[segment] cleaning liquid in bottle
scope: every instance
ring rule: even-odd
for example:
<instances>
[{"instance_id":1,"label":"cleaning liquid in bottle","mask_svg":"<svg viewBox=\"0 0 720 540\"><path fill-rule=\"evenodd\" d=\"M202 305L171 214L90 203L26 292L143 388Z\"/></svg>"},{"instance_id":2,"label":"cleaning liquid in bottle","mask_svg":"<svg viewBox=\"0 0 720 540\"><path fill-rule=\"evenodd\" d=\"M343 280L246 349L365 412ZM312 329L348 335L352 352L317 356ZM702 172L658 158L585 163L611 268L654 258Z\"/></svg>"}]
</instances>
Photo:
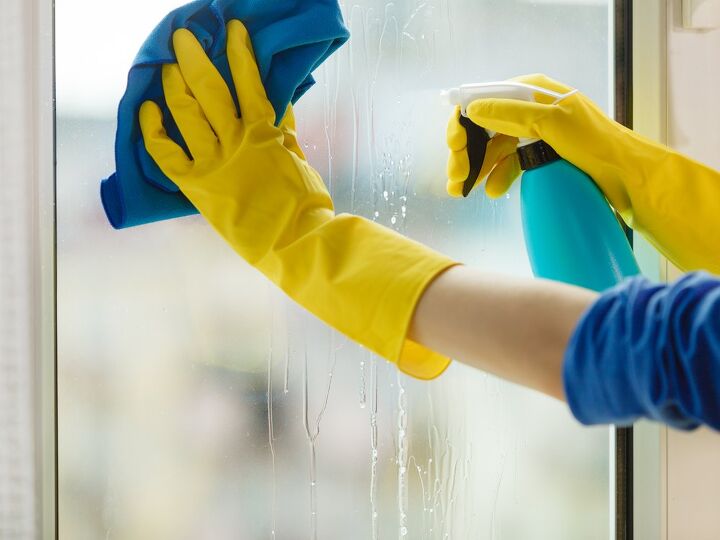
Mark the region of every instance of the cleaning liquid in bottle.
<instances>
[{"instance_id":1,"label":"cleaning liquid in bottle","mask_svg":"<svg viewBox=\"0 0 720 540\"><path fill-rule=\"evenodd\" d=\"M526 246L533 271L537 276L573 284L597 291L607 289L626 277L640 273L625 233L602 193L593 181L584 172L560 157L542 140L518 148L521 167L524 171L521 180L521 213Z\"/></svg>"}]
</instances>

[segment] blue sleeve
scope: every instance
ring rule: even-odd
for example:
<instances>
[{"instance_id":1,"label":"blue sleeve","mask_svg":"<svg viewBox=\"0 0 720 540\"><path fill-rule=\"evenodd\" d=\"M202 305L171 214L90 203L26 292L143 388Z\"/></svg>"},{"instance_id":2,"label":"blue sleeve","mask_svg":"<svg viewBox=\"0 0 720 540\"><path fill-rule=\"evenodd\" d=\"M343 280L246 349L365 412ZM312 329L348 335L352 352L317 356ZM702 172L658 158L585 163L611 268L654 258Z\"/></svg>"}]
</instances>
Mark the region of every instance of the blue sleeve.
<instances>
[{"instance_id":1,"label":"blue sleeve","mask_svg":"<svg viewBox=\"0 0 720 540\"><path fill-rule=\"evenodd\" d=\"M563 371L564 387L569 406L577 419L584 424L614 423L624 425L642 417L664 422L679 429L692 429L704 423L720 431L720 279L699 272L686 275L673 284L653 284L641 277L629 279L602 294L583 316L575 330L566 350Z\"/></svg>"}]
</instances>

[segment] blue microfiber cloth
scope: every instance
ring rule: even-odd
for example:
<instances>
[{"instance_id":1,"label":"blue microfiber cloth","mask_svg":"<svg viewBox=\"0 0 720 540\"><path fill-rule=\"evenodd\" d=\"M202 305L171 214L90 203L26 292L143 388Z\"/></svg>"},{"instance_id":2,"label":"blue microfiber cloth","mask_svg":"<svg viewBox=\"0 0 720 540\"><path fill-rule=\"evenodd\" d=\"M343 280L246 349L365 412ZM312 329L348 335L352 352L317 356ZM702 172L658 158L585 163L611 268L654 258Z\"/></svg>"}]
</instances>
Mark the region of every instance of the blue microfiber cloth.
<instances>
[{"instance_id":1,"label":"blue microfiber cloth","mask_svg":"<svg viewBox=\"0 0 720 540\"><path fill-rule=\"evenodd\" d=\"M310 73L350 37L344 25L337 0L198 0L176 9L163 19L143 44L129 71L127 89L119 105L115 148L116 172L101 183L101 199L110 223L117 229L198 213L196 209L160 170L145 150L138 120L138 109L145 100L151 99L162 106L167 133L184 147L183 141L165 103L161 79L161 64L176 62L172 46L172 33L179 28L187 28L196 36L232 90L233 86L226 55L226 21L240 19L248 29L264 86L279 120L290 102L294 103L315 83Z\"/></svg>"}]
</instances>

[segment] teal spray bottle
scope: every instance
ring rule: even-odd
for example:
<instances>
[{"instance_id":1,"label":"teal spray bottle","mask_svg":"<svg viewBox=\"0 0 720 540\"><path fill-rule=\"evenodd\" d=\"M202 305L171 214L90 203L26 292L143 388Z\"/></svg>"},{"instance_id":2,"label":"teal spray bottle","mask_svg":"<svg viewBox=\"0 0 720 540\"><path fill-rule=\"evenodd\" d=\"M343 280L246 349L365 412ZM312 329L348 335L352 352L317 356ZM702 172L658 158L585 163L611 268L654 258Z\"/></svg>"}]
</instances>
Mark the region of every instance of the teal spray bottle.
<instances>
[{"instance_id":1,"label":"teal spray bottle","mask_svg":"<svg viewBox=\"0 0 720 540\"><path fill-rule=\"evenodd\" d=\"M609 288L628 276L638 274L639 270L626 236L603 194L588 175L561 157L545 141L534 139L520 139L517 151L523 173L521 181L521 208L524 237L532 269L536 276L572 284L599 291ZM471 122L466 115L466 107L477 99L498 98L534 101L536 94L544 94L558 101L569 95L514 81L462 85L445 91L441 94L447 103L461 106L460 122L467 131L470 172L463 187L463 195L467 196L475 183L484 159L487 143L494 134Z\"/></svg>"}]
</instances>

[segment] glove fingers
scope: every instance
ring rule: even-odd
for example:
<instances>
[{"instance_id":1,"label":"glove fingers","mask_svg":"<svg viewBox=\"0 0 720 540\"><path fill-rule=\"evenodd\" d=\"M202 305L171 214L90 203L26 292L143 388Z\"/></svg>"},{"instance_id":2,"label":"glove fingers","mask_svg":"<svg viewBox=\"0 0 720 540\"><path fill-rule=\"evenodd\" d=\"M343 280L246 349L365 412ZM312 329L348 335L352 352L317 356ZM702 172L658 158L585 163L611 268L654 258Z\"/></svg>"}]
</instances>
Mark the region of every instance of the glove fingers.
<instances>
[{"instance_id":1,"label":"glove fingers","mask_svg":"<svg viewBox=\"0 0 720 540\"><path fill-rule=\"evenodd\" d=\"M447 164L447 182L446 189L449 195L455 197L459 197L463 195L463 189L464 183L468 175L470 169L469 158L466 149L456 151L451 150Z\"/></svg>"},{"instance_id":2,"label":"glove fingers","mask_svg":"<svg viewBox=\"0 0 720 540\"><path fill-rule=\"evenodd\" d=\"M192 166L192 162L187 157L184 150L169 138L163 125L162 118L162 111L155 102L147 101L141 105L139 113L139 122L146 150L164 173L174 180L188 172Z\"/></svg>"},{"instance_id":3,"label":"glove fingers","mask_svg":"<svg viewBox=\"0 0 720 540\"><path fill-rule=\"evenodd\" d=\"M485 189L488 196L492 198L497 198L503 195L508 191L512 184L520 175L521 171L517 154L515 153L507 156L497 164L488 177L486 182Z\"/></svg>"},{"instance_id":4,"label":"glove fingers","mask_svg":"<svg viewBox=\"0 0 720 540\"><path fill-rule=\"evenodd\" d=\"M489 130L515 137L534 138L542 138L539 127L540 122L553 111L553 106L544 104L508 99L487 98L474 101L467 108L468 117L475 123Z\"/></svg>"},{"instance_id":5,"label":"glove fingers","mask_svg":"<svg viewBox=\"0 0 720 540\"><path fill-rule=\"evenodd\" d=\"M517 138L499 133L492 138L488 144L484 161L479 176L483 179L495 167L497 163L509 156L515 154L518 142Z\"/></svg>"},{"instance_id":6,"label":"glove fingers","mask_svg":"<svg viewBox=\"0 0 720 540\"><path fill-rule=\"evenodd\" d=\"M498 134L489 141L483 163L475 183L475 185L479 184L497 164L508 156L515 154L517 143L517 138L504 135ZM467 150L465 148L458 151L451 150L448 160L447 167L447 175L448 179L447 188L447 192L452 196L461 196L464 184L469 172L469 158L467 154Z\"/></svg>"},{"instance_id":7,"label":"glove fingers","mask_svg":"<svg viewBox=\"0 0 720 540\"><path fill-rule=\"evenodd\" d=\"M295 117L292 105L288 105L284 116L281 122L280 127L283 133L283 145L289 150L297 155L301 159L306 160L305 156L297 140L297 134L295 124Z\"/></svg>"},{"instance_id":8,"label":"glove fingers","mask_svg":"<svg viewBox=\"0 0 720 540\"><path fill-rule=\"evenodd\" d=\"M199 159L214 155L214 150L218 143L217 138L207 121L201 106L193 96L191 90L186 83L177 64L165 64L162 68L162 77L165 99L175 121L194 159Z\"/></svg>"},{"instance_id":9,"label":"glove fingers","mask_svg":"<svg viewBox=\"0 0 720 540\"><path fill-rule=\"evenodd\" d=\"M265 120L274 123L275 113L268 99L261 79L255 59L249 34L243 24L238 20L233 20L228 23L228 37L227 54L243 119L247 124Z\"/></svg>"},{"instance_id":10,"label":"glove fingers","mask_svg":"<svg viewBox=\"0 0 720 540\"><path fill-rule=\"evenodd\" d=\"M236 107L227 84L206 54L201 45L190 31L186 29L179 29L173 33L173 45L180 71L195 99L199 104L205 116L220 140L232 136L237 126L237 114Z\"/></svg>"},{"instance_id":11,"label":"glove fingers","mask_svg":"<svg viewBox=\"0 0 720 540\"><path fill-rule=\"evenodd\" d=\"M467 134L465 129L459 122L460 112L460 108L458 105L455 109L448 122L446 134L447 140L447 144L451 151L457 151L464 150L467 145Z\"/></svg>"}]
</instances>

